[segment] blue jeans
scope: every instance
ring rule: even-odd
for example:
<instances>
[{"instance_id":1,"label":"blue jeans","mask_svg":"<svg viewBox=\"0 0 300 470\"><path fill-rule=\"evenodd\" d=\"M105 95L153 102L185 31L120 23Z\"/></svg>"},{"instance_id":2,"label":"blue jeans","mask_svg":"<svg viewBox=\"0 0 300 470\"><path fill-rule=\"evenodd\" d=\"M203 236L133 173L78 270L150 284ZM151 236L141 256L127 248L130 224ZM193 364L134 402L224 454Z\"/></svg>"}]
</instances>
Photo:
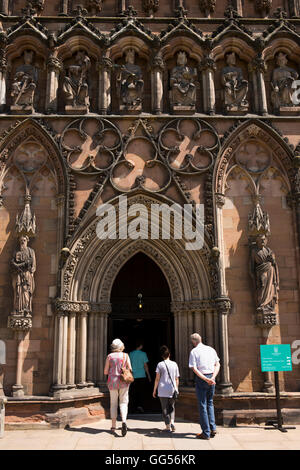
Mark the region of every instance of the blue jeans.
<instances>
[{"instance_id":1,"label":"blue jeans","mask_svg":"<svg viewBox=\"0 0 300 470\"><path fill-rule=\"evenodd\" d=\"M214 411L213 398L215 390L215 385L209 385L208 383L196 376L196 393L198 402L199 416L200 425L203 433L206 437L210 437L210 432L216 430L215 417ZM204 374L206 377L211 378L213 374Z\"/></svg>"}]
</instances>

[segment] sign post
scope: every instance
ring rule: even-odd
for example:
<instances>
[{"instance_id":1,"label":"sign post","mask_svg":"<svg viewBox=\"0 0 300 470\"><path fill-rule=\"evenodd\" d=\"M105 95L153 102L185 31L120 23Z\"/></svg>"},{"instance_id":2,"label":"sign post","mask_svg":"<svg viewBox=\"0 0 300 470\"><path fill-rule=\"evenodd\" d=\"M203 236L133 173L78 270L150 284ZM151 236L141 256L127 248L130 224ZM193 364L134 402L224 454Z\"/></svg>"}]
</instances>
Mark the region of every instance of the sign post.
<instances>
[{"instance_id":1,"label":"sign post","mask_svg":"<svg viewBox=\"0 0 300 470\"><path fill-rule=\"evenodd\" d=\"M281 410L280 399L279 376L278 371L292 371L292 366L291 349L289 344L277 344L275 345L260 345L261 366L262 372L274 372L275 383L276 399L277 417L277 421L270 421L265 424L267 425L271 425L282 432L287 432L287 429L295 429L295 427L283 427L283 420Z\"/></svg>"}]
</instances>

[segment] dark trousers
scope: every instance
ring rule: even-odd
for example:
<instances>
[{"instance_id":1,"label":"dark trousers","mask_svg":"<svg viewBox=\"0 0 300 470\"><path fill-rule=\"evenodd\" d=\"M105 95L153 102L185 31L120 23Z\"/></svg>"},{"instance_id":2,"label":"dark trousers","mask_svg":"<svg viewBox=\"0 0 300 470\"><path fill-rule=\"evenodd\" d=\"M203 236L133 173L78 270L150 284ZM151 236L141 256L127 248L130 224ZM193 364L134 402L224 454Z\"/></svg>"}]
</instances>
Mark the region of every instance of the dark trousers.
<instances>
[{"instance_id":1,"label":"dark trousers","mask_svg":"<svg viewBox=\"0 0 300 470\"><path fill-rule=\"evenodd\" d=\"M139 407L144 407L145 395L147 392L146 387L147 379L145 378L136 378L132 384L130 386L130 402L132 411L134 411Z\"/></svg>"},{"instance_id":2,"label":"dark trousers","mask_svg":"<svg viewBox=\"0 0 300 470\"><path fill-rule=\"evenodd\" d=\"M161 406L162 410L162 414L166 425L170 425L171 421L171 419L174 423L175 417L175 400L172 398L163 397L159 397L160 399Z\"/></svg>"},{"instance_id":3,"label":"dark trousers","mask_svg":"<svg viewBox=\"0 0 300 470\"><path fill-rule=\"evenodd\" d=\"M215 417L214 411L213 398L215 390L215 385L210 385L206 382L197 376L196 379L196 391L198 402L199 414L199 418L200 424L202 431L205 436L210 437L210 432L216 430ZM213 374L204 374L206 377L211 378Z\"/></svg>"}]
</instances>

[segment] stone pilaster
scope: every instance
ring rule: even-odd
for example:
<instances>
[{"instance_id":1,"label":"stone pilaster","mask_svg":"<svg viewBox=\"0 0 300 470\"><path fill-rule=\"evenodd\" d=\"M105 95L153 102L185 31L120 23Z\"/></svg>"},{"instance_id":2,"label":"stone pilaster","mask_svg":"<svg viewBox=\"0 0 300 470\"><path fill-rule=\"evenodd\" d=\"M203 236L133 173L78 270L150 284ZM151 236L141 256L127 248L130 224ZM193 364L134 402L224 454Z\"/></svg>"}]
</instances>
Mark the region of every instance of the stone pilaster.
<instances>
[{"instance_id":1,"label":"stone pilaster","mask_svg":"<svg viewBox=\"0 0 300 470\"><path fill-rule=\"evenodd\" d=\"M215 114L215 92L214 77L214 73L216 69L216 65L214 59L210 55L206 55L199 65L199 70L202 74L202 79L203 91L202 89L203 97L203 106L204 112L210 115Z\"/></svg>"}]
</instances>

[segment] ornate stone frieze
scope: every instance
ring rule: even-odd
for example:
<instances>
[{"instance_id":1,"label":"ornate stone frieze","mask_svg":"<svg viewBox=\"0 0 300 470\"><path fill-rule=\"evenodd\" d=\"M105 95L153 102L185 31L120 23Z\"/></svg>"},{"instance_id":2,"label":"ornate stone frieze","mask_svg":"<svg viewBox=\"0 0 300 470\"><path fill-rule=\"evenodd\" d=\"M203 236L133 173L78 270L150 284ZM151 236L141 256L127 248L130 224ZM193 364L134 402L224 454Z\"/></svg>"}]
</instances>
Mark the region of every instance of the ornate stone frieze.
<instances>
[{"instance_id":1,"label":"ornate stone frieze","mask_svg":"<svg viewBox=\"0 0 300 470\"><path fill-rule=\"evenodd\" d=\"M171 302L171 310L173 313L180 312L195 312L214 313L215 309L215 301L212 299L209 299L205 300L195 301Z\"/></svg>"},{"instance_id":2,"label":"ornate stone frieze","mask_svg":"<svg viewBox=\"0 0 300 470\"><path fill-rule=\"evenodd\" d=\"M107 313L107 314L111 313L111 303L94 303L82 301L64 301L60 299L55 299L54 304L55 309L58 314L63 315L68 315L74 313L80 314L83 313Z\"/></svg>"}]
</instances>

